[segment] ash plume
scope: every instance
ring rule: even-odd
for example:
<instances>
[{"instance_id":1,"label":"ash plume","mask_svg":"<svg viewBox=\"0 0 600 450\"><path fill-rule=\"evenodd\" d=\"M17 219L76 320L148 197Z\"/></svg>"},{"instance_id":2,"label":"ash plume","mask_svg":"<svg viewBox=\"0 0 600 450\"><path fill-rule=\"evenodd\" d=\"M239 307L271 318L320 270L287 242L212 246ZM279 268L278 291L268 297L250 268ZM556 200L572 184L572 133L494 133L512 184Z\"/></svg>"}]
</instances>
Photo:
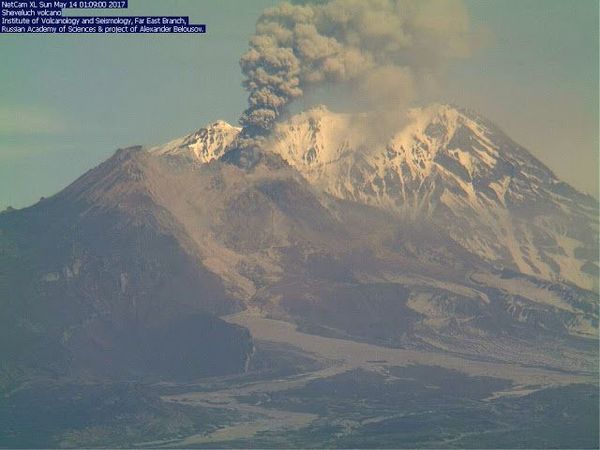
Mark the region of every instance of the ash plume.
<instances>
[{"instance_id":1,"label":"ash plume","mask_svg":"<svg viewBox=\"0 0 600 450\"><path fill-rule=\"evenodd\" d=\"M330 84L342 84L347 87L346 93L356 99L356 110L375 111L374 122L385 129L387 121L398 123L400 112L424 90L435 86L438 75L449 60L470 56L473 39L466 10L460 0L332 0L326 2L298 4L284 3L265 10L257 22L255 35L250 39L250 49L241 57L240 64L245 78L243 85L249 92L248 107L241 116L240 123L243 128L238 145L258 146L270 132L279 118L294 101L313 88Z\"/></svg>"}]
</instances>

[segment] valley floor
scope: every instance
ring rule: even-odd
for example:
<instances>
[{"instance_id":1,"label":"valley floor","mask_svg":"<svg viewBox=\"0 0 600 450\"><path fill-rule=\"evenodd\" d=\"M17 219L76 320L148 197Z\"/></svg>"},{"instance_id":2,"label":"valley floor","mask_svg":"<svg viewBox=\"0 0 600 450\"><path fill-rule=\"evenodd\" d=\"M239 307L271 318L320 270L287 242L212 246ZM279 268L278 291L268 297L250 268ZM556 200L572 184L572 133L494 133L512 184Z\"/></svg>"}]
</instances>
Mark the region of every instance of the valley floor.
<instances>
[{"instance_id":1,"label":"valley floor","mask_svg":"<svg viewBox=\"0 0 600 450\"><path fill-rule=\"evenodd\" d=\"M599 378L588 374L568 373L518 365L468 359L446 354L384 347L369 344L302 333L293 324L263 317L259 313L248 310L225 318L229 322L248 328L256 340L271 345L292 346L318 362L319 366L272 377L239 377L201 385L200 389L178 387L175 392L162 397L166 402L193 407L215 409L235 413L237 419L212 431L189 435L175 441L147 442L143 445L178 447L285 447L304 446L451 447L458 446L493 447L538 445L553 446L553 415L558 414L550 405L557 403L562 411L562 440L570 436L569 419L574 419L571 405L583 392L593 391ZM567 442L571 448L598 441L597 419L595 428L586 422L575 425L579 438ZM522 417L528 417L531 434L517 438L524 430ZM527 410L535 405L538 417L532 417Z\"/></svg>"}]
</instances>

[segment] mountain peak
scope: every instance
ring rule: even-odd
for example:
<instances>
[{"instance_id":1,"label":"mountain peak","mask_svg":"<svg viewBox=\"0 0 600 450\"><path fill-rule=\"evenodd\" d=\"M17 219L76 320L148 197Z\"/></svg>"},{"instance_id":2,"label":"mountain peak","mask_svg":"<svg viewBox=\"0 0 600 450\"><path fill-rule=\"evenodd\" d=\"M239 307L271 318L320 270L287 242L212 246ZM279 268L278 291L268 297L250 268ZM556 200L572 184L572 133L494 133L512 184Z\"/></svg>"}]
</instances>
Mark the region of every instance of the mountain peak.
<instances>
[{"instance_id":1,"label":"mountain peak","mask_svg":"<svg viewBox=\"0 0 600 450\"><path fill-rule=\"evenodd\" d=\"M229 145L235 138L241 129L232 125L222 120L218 120L195 132L181 138L176 139L164 145L150 149L149 151L155 154L163 156L182 156L196 162L207 163L213 160L218 159L222 156Z\"/></svg>"},{"instance_id":2,"label":"mountain peak","mask_svg":"<svg viewBox=\"0 0 600 450\"><path fill-rule=\"evenodd\" d=\"M585 248L596 248L597 206L591 204L587 197L559 180L550 169L491 122L474 112L447 104L434 104L429 106L411 109L396 133L389 140L365 139L365 124L369 124L369 117L332 112L321 107L304 112L278 124L269 143L269 150L279 155L302 174L313 186L335 197L374 206L397 213L403 219L437 223L467 250L495 264L547 279L565 279L590 289L594 282L592 263L581 257ZM548 244L540 247L542 240Z\"/></svg>"}]
</instances>

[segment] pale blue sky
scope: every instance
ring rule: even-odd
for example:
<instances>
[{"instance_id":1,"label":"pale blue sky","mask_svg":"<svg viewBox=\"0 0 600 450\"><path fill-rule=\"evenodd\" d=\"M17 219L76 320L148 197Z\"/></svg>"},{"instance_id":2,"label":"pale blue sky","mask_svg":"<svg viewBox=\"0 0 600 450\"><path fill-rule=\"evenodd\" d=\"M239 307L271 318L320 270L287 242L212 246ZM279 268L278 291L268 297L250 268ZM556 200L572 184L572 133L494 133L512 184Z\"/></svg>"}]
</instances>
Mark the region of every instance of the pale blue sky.
<instances>
[{"instance_id":1,"label":"pale blue sky","mask_svg":"<svg viewBox=\"0 0 600 450\"><path fill-rule=\"evenodd\" d=\"M261 10L275 0L131 0L128 15L189 15L192 21L207 24L207 35L74 36L30 35L0 35L0 210L9 205L20 207L56 192L85 171L110 156L116 148L136 144L150 145L164 142L218 119L234 122L246 104L238 62ZM486 27L492 36L491 41L472 58L451 67L440 99L474 108L498 123L518 141L527 147L558 174L578 188L597 195L598 183L598 1L591 0L465 0L474 23Z\"/></svg>"}]
</instances>

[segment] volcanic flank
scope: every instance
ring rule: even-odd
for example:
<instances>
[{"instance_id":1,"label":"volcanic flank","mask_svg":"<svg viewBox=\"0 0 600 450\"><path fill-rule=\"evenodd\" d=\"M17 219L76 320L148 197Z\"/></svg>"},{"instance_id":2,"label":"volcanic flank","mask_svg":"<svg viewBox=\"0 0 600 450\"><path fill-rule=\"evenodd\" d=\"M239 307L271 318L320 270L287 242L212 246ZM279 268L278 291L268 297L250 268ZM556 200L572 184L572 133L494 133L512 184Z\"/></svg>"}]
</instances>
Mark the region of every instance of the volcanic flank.
<instances>
[{"instance_id":1,"label":"volcanic flank","mask_svg":"<svg viewBox=\"0 0 600 450\"><path fill-rule=\"evenodd\" d=\"M0 214L1 250L10 276L1 278L2 318L3 341L28 343L18 353L34 359L8 358L17 367L36 367L68 373L90 371L112 377L182 377L243 371L251 358L253 345L247 331L219 320L218 316L248 308L300 325L303 329L394 346L447 349L459 354L566 369L592 370L598 314L595 294L587 289L597 289L596 267L598 214L594 201L557 179L551 171L489 122L473 113L443 105L411 110L409 122L383 146L365 147L364 140L346 127L352 116L317 108L278 123L263 144L263 156L250 170L224 163L240 129L220 121L162 147L123 150L55 196L27 209ZM13 343L2 354L12 355Z\"/></svg>"}]
</instances>

